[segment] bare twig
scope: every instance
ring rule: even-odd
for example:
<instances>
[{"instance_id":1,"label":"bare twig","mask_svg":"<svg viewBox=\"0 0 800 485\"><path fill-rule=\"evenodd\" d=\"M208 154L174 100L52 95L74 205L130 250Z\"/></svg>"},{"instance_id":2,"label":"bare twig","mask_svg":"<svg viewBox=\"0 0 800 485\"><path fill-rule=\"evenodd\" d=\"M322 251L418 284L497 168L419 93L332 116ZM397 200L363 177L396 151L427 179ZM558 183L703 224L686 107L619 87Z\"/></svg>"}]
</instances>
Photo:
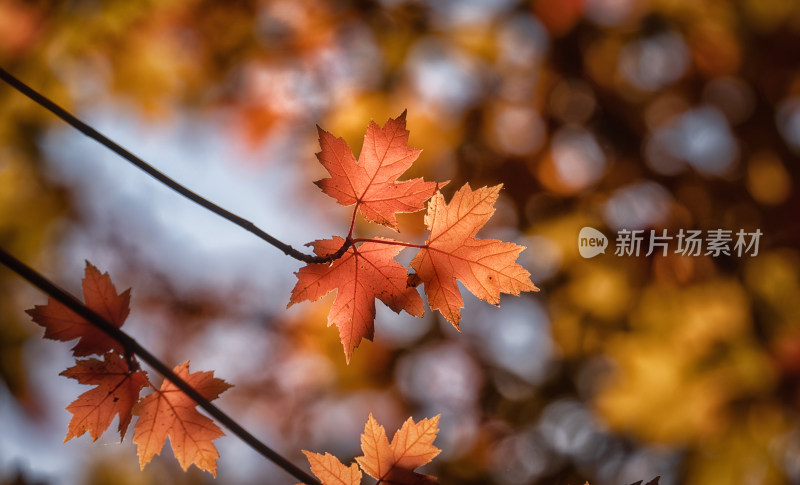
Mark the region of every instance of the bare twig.
<instances>
[{"instance_id":1,"label":"bare twig","mask_svg":"<svg viewBox=\"0 0 800 485\"><path fill-rule=\"evenodd\" d=\"M203 207L252 233L280 250L290 257L308 263L328 263L341 257L350 246L346 243L335 253L323 257L308 255L277 239L264 231L251 222L222 208L188 189L120 146L85 123L55 103L9 73L0 67L0 78L8 84L22 93L66 122L88 137L98 142L176 192Z\"/></svg>"},{"instance_id":2,"label":"bare twig","mask_svg":"<svg viewBox=\"0 0 800 485\"><path fill-rule=\"evenodd\" d=\"M41 290L67 307L118 342L127 352L135 354L170 381L231 432L259 453L296 478L309 485L321 485L319 481L298 467L256 438L233 419L204 397L184 380L177 375L166 365L124 332L93 311L72 295L59 287L0 247L0 262Z\"/></svg>"}]
</instances>

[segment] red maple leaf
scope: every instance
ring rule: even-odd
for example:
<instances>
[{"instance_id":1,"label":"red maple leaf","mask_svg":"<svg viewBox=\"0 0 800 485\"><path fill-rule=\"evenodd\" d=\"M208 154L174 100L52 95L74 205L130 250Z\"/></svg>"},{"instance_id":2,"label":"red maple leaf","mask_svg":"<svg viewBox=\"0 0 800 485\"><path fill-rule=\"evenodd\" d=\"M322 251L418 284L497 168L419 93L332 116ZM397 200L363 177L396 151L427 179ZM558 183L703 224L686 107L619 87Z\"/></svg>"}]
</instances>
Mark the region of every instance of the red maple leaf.
<instances>
[{"instance_id":1,"label":"red maple leaf","mask_svg":"<svg viewBox=\"0 0 800 485\"><path fill-rule=\"evenodd\" d=\"M105 333L53 298L49 298L47 305L38 305L26 311L34 321L45 328L44 338L62 341L68 341L79 338L78 342L72 349L74 356L79 357L95 354L102 355L111 349L123 354L122 346ZM122 326L129 313L130 289L118 294L108 274L101 272L86 260L85 276L82 282L85 304L94 311L118 328Z\"/></svg>"},{"instance_id":2,"label":"red maple leaf","mask_svg":"<svg viewBox=\"0 0 800 485\"><path fill-rule=\"evenodd\" d=\"M119 432L122 440L132 418L132 408L138 400L141 389L149 383L145 373L141 371L131 371L125 358L120 354L108 352L104 355L102 360L94 359L78 360L76 365L64 371L60 375L78 380L82 384L98 386L82 394L66 408L73 416L68 426L68 433L64 441L80 436L88 431L95 442L109 426L115 415L119 415Z\"/></svg>"},{"instance_id":3,"label":"red maple leaf","mask_svg":"<svg viewBox=\"0 0 800 485\"><path fill-rule=\"evenodd\" d=\"M530 279L530 273L514 261L525 247L515 244L492 239L478 239L474 237L495 212L494 205L502 185L481 188L473 192L466 183L452 198L448 205L440 192L429 201L425 222L430 232L426 247L417 253L410 265L416 272L408 281L413 284L417 280L423 283L430 307L441 312L445 318L458 328L463 301L456 280L461 281L467 289L481 299L498 306L501 293L519 295L521 291L539 291Z\"/></svg>"},{"instance_id":4,"label":"red maple leaf","mask_svg":"<svg viewBox=\"0 0 800 485\"><path fill-rule=\"evenodd\" d=\"M360 211L368 220L385 225L397 230L396 212L416 212L423 209L425 203L444 183L425 182L422 178L402 181L397 180L412 164L422 151L407 146L409 133L406 129L406 111L397 118L388 120L382 128L373 122L368 125L358 162L344 140L336 137L318 127L321 150L316 156L332 176L315 182L324 192L345 206L356 205L354 211Z\"/></svg>"},{"instance_id":5,"label":"red maple leaf","mask_svg":"<svg viewBox=\"0 0 800 485\"><path fill-rule=\"evenodd\" d=\"M216 477L216 458L220 457L212 440L224 435L221 429L209 418L201 414L195 409L196 403L169 381L165 380L159 390L145 397L135 406L133 411L139 418L134 428L133 442L137 445L140 466L143 470L145 465L150 462L154 455L159 454L169 436L174 455L185 472L192 463L202 470L208 471ZM221 379L213 377L213 371L189 373L189 361L174 368L174 372L208 400L213 400L232 386Z\"/></svg>"},{"instance_id":6,"label":"red maple leaf","mask_svg":"<svg viewBox=\"0 0 800 485\"><path fill-rule=\"evenodd\" d=\"M328 326L335 325L339 327L340 336L348 364L353 351L364 337L371 341L374 334L375 298L379 299L397 313L403 310L415 316L422 316L424 312L423 303L416 289L407 287L407 269L392 259L405 247L391 244L395 241L387 239L378 239L348 249L342 257L329 264L309 264L296 273L298 281L293 290L287 307L305 300L315 301L336 289L337 293L328 318ZM316 254L322 256L336 252L346 242L341 237L326 240L319 240L312 243Z\"/></svg>"}]
</instances>

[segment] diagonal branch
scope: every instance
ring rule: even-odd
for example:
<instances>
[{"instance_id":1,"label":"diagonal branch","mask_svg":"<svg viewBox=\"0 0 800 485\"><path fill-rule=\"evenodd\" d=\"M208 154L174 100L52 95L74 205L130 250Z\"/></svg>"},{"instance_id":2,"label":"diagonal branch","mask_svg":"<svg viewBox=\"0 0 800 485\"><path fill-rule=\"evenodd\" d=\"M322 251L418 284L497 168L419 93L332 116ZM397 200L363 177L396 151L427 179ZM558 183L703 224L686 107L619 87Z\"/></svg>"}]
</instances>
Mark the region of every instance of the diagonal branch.
<instances>
[{"instance_id":1,"label":"diagonal branch","mask_svg":"<svg viewBox=\"0 0 800 485\"><path fill-rule=\"evenodd\" d=\"M277 239L259 228L252 222L232 213L195 193L167 176L100 133L46 97L36 91L0 67L0 79L19 91L66 122L85 135L101 144L168 187L190 200L252 233L280 250L292 258L308 263L328 263L341 257L349 247L347 241L337 252L324 257L308 255Z\"/></svg>"},{"instance_id":2,"label":"diagonal branch","mask_svg":"<svg viewBox=\"0 0 800 485\"><path fill-rule=\"evenodd\" d=\"M0 264L4 265L53 298L57 300L120 343L126 351L135 354L170 381L225 427L256 451L305 484L314 485L321 485L319 481L267 446L207 399L131 337L86 306L75 297L59 287L0 247Z\"/></svg>"}]
</instances>

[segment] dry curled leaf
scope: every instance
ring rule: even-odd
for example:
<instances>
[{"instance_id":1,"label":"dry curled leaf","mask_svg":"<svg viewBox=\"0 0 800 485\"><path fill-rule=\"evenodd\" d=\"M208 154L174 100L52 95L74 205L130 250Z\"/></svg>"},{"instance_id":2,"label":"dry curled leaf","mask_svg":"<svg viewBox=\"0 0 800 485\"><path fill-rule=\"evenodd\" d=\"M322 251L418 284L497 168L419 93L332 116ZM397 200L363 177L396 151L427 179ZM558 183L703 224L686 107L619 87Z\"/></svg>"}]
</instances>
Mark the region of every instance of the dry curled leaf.
<instances>
[{"instance_id":1,"label":"dry curled leaf","mask_svg":"<svg viewBox=\"0 0 800 485\"><path fill-rule=\"evenodd\" d=\"M657 485L659 484L660 476L656 476L656 477L646 483L645 485ZM632 485L642 485L643 481L644 480L640 480L638 481L631 484Z\"/></svg>"},{"instance_id":2,"label":"dry curled leaf","mask_svg":"<svg viewBox=\"0 0 800 485\"><path fill-rule=\"evenodd\" d=\"M287 307L305 300L316 301L335 289L337 293L328 318L328 325L336 325L339 329L340 337L348 364L354 350L364 338L371 340L374 334L375 298L379 299L397 313L403 310L415 316L423 316L424 310L421 298L416 290L407 286L406 268L392 259L402 250L403 246L366 241L357 248L351 246L342 257L329 264L309 264L296 273L298 281L293 290ZM311 243L316 254L322 256L336 252L346 242L341 237L335 237L329 240L321 240Z\"/></svg>"},{"instance_id":3,"label":"dry curled leaf","mask_svg":"<svg viewBox=\"0 0 800 485\"><path fill-rule=\"evenodd\" d=\"M38 305L26 311L32 318L34 322L45 328L44 338L62 341L80 339L72 350L74 356L81 357L94 354L102 355L111 349L123 354L123 348L108 335L53 298L49 298L47 305ZM82 282L85 304L91 309L118 328L122 326L129 313L130 289L118 294L108 274L102 273L88 261L86 261L85 276Z\"/></svg>"},{"instance_id":4,"label":"dry curled leaf","mask_svg":"<svg viewBox=\"0 0 800 485\"><path fill-rule=\"evenodd\" d=\"M406 111L397 118L391 119L382 127L373 122L368 125L358 162L344 140L336 137L318 127L321 150L317 155L320 162L332 176L315 182L323 191L344 206L356 205L356 210L361 212L368 220L397 229L396 214L423 210L426 201L441 187L447 183L426 182L421 178L402 181L397 180L416 160L421 151L407 146L409 133L406 129Z\"/></svg>"},{"instance_id":5,"label":"dry curled leaf","mask_svg":"<svg viewBox=\"0 0 800 485\"><path fill-rule=\"evenodd\" d=\"M456 281L461 280L467 289L481 299L498 306L501 293L519 295L521 291L539 291L530 279L530 273L515 261L524 246L493 239L479 239L474 237L495 212L494 205L502 185L481 188L474 191L466 183L452 198L448 205L440 192L429 201L425 222L430 232L426 247L420 250L411 262L411 266L424 286L430 308L441 311L443 316L457 328L461 317L460 310L463 306L463 301Z\"/></svg>"},{"instance_id":6,"label":"dry curled leaf","mask_svg":"<svg viewBox=\"0 0 800 485\"><path fill-rule=\"evenodd\" d=\"M137 445L140 466L143 470L145 465L150 462L154 455L159 454L169 436L174 454L184 471L192 464L216 477L216 459L220 456L212 440L224 435L221 429L209 418L201 414L195 409L196 403L169 381L165 379L160 389L142 399L134 408L134 412L139 418L134 428L133 442ZM221 379L213 377L213 371L189 373L189 362L176 366L174 372L209 401L215 399L223 392L233 386Z\"/></svg>"}]
</instances>

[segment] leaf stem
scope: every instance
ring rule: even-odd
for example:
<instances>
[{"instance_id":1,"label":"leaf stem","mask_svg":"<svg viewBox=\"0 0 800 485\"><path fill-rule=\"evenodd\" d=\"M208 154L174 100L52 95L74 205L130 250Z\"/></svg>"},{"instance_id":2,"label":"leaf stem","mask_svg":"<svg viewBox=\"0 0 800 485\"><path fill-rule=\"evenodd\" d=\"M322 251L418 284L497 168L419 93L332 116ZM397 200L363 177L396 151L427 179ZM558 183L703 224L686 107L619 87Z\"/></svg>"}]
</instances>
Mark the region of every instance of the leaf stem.
<instances>
[{"instance_id":1,"label":"leaf stem","mask_svg":"<svg viewBox=\"0 0 800 485\"><path fill-rule=\"evenodd\" d=\"M353 244L365 242L371 242L380 244L395 245L422 249L426 249L429 247L427 245L423 245L408 243L400 241L395 241L378 239L368 238L356 238L351 240Z\"/></svg>"},{"instance_id":2,"label":"leaf stem","mask_svg":"<svg viewBox=\"0 0 800 485\"><path fill-rule=\"evenodd\" d=\"M348 233L347 240L351 240L353 234L356 217L358 210L360 202L356 202L356 203L353 210L353 214L351 220L351 222Z\"/></svg>"},{"instance_id":3,"label":"leaf stem","mask_svg":"<svg viewBox=\"0 0 800 485\"><path fill-rule=\"evenodd\" d=\"M59 287L0 247L0 262L35 286L73 311L122 345L126 352L135 354L166 378L230 431L256 451L296 478L309 485L322 485L319 481L264 444L224 412L205 398L195 389L131 337L86 306L74 296Z\"/></svg>"},{"instance_id":4,"label":"leaf stem","mask_svg":"<svg viewBox=\"0 0 800 485\"><path fill-rule=\"evenodd\" d=\"M326 263L340 258L348 248L346 244L335 253L323 257L308 255L277 239L259 228L253 223L221 207L193 192L167 176L105 136L26 84L0 67L0 79L48 110L85 135L101 144L160 182L186 198L214 213L243 228L295 259L308 263Z\"/></svg>"}]
</instances>

